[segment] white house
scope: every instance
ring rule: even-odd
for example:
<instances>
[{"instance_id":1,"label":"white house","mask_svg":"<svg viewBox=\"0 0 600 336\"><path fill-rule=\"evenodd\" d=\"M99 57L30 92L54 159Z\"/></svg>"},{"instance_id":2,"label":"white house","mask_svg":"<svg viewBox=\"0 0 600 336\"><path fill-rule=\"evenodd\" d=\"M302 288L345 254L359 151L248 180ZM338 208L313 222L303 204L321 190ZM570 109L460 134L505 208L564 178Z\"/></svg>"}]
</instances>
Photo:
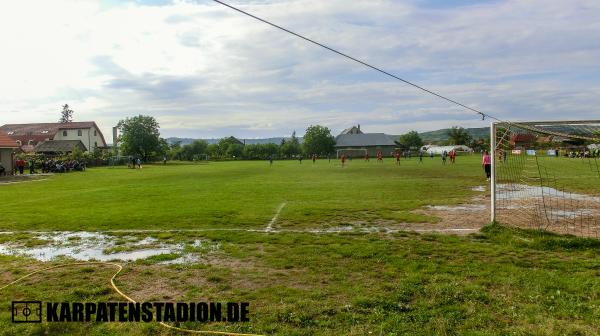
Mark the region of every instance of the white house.
<instances>
[{"instance_id":1,"label":"white house","mask_svg":"<svg viewBox=\"0 0 600 336\"><path fill-rule=\"evenodd\" d=\"M7 124L0 127L0 133L8 136L18 143L20 147L32 149L38 144L46 141L61 140L80 140L88 151L92 151L96 148L102 148L106 147L106 142L102 133L95 122L92 121L88 122L50 123L20 124Z\"/></svg>"}]
</instances>

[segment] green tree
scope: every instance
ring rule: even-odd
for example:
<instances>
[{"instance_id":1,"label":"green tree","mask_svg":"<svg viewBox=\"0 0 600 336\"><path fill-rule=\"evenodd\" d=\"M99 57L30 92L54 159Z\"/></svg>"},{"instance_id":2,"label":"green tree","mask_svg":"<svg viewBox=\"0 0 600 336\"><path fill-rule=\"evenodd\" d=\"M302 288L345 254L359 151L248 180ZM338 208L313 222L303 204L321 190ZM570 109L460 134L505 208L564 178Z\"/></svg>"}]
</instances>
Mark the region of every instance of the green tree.
<instances>
[{"instance_id":1,"label":"green tree","mask_svg":"<svg viewBox=\"0 0 600 336\"><path fill-rule=\"evenodd\" d=\"M73 113L75 112L71 109L70 109L68 104L66 104L62 106L61 117L59 120L60 123L68 123L72 122L73 118Z\"/></svg>"},{"instance_id":2,"label":"green tree","mask_svg":"<svg viewBox=\"0 0 600 336\"><path fill-rule=\"evenodd\" d=\"M400 136L398 141L395 142L402 148L405 149L417 148L421 148L423 146L423 142L421 138L418 133L419 132L413 131L411 131L407 133Z\"/></svg>"},{"instance_id":3,"label":"green tree","mask_svg":"<svg viewBox=\"0 0 600 336\"><path fill-rule=\"evenodd\" d=\"M191 161L200 156L207 153L208 143L204 140L194 140L191 144L185 145L181 148L181 158L187 160Z\"/></svg>"},{"instance_id":4,"label":"green tree","mask_svg":"<svg viewBox=\"0 0 600 336\"><path fill-rule=\"evenodd\" d=\"M169 149L167 155L170 160L182 160L182 150L181 141L179 140L172 143L169 147Z\"/></svg>"},{"instance_id":5,"label":"green tree","mask_svg":"<svg viewBox=\"0 0 600 336\"><path fill-rule=\"evenodd\" d=\"M241 158L244 147L244 146L238 143L230 143L228 147L226 153L227 156L231 158Z\"/></svg>"},{"instance_id":6,"label":"green tree","mask_svg":"<svg viewBox=\"0 0 600 336\"><path fill-rule=\"evenodd\" d=\"M315 154L322 155L331 153L334 151L335 141L334 137L331 135L331 131L326 127L318 125L312 126L312 125L307 128L306 133L304 137L304 141L303 145L304 149L307 154Z\"/></svg>"},{"instance_id":7,"label":"green tree","mask_svg":"<svg viewBox=\"0 0 600 336\"><path fill-rule=\"evenodd\" d=\"M302 149L299 142L298 138L296 136L296 132L294 131L289 141L282 140L282 145L281 143L280 149L282 156L289 158L290 158L297 155L301 153Z\"/></svg>"},{"instance_id":8,"label":"green tree","mask_svg":"<svg viewBox=\"0 0 600 336\"><path fill-rule=\"evenodd\" d=\"M138 156L146 162L151 156L155 155L161 151L161 146L159 129L159 125L154 117L141 115L130 118L127 118L119 122L117 126L119 129L121 134L119 141L122 153L126 155Z\"/></svg>"},{"instance_id":9,"label":"green tree","mask_svg":"<svg viewBox=\"0 0 600 336\"><path fill-rule=\"evenodd\" d=\"M463 127L454 126L450 129L449 129L447 134L448 136L448 144L451 145L468 145L471 141L471 137L469 134Z\"/></svg>"},{"instance_id":10,"label":"green tree","mask_svg":"<svg viewBox=\"0 0 600 336\"><path fill-rule=\"evenodd\" d=\"M218 158L222 157L223 154L219 145L220 144L209 144L207 147L207 154L212 158Z\"/></svg>"}]
</instances>

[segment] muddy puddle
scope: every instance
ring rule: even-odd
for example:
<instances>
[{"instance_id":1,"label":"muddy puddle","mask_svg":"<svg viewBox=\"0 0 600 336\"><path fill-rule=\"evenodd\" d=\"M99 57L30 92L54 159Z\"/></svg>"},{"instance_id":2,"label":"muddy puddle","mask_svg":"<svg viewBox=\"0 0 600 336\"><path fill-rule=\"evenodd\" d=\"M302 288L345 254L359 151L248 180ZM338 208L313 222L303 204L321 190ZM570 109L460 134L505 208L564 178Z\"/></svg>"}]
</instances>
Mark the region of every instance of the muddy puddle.
<instances>
[{"instance_id":1,"label":"muddy puddle","mask_svg":"<svg viewBox=\"0 0 600 336\"><path fill-rule=\"evenodd\" d=\"M219 247L218 243L202 240L195 240L191 243L172 243L160 241L156 238L150 237L122 236L117 237L95 232L50 232L46 233L32 234L31 239L25 243L17 241L0 244L0 254L31 257L40 261L51 261L58 258L69 258L82 261L134 261L155 257L157 262L166 264L189 263L200 261L204 252L217 251Z\"/></svg>"},{"instance_id":2,"label":"muddy puddle","mask_svg":"<svg viewBox=\"0 0 600 336\"><path fill-rule=\"evenodd\" d=\"M545 196L558 196L581 201L600 202L600 196L594 196L575 193L571 193L558 190L554 188L548 187L535 186L520 184L497 184L497 197L499 200L508 199L524 199Z\"/></svg>"}]
</instances>

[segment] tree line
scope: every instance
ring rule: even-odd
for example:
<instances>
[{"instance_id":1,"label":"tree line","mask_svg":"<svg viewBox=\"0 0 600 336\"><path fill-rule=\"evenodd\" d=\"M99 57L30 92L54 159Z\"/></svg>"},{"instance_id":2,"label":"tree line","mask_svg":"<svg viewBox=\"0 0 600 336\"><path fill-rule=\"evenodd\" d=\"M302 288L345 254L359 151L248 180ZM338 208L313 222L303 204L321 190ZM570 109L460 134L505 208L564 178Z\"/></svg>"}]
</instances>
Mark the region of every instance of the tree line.
<instances>
[{"instance_id":1,"label":"tree line","mask_svg":"<svg viewBox=\"0 0 600 336\"><path fill-rule=\"evenodd\" d=\"M181 160L194 161L208 159L212 160L219 159L246 159L250 160L269 159L288 159L313 155L325 156L334 153L335 140L329 128L319 125L312 125L307 128L303 143L299 141L294 130L290 138L284 138L280 144L269 143L265 144L253 144L245 145L233 136L220 139L218 143L210 144L203 140L196 140L189 144L183 145L179 142L168 144L166 140L160 137L160 126L154 117L141 115L121 120L118 124L120 135L117 141L121 154L140 158L145 161L159 160L165 158L172 160Z\"/></svg>"}]
</instances>

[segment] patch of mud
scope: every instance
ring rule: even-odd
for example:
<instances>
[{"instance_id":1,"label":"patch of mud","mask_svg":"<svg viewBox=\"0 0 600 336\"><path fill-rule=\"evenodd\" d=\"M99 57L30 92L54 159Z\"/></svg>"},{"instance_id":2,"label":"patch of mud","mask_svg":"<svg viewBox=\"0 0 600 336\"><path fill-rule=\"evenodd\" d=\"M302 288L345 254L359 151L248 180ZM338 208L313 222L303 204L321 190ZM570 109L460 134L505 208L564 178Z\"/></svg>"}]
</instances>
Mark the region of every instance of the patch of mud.
<instances>
[{"instance_id":1,"label":"patch of mud","mask_svg":"<svg viewBox=\"0 0 600 336\"><path fill-rule=\"evenodd\" d=\"M0 177L0 185L7 185L21 183L29 182L42 181L47 180L47 176L52 176L52 174L36 174L32 175L28 174L23 174L25 175L16 175L10 176Z\"/></svg>"},{"instance_id":2,"label":"patch of mud","mask_svg":"<svg viewBox=\"0 0 600 336\"><path fill-rule=\"evenodd\" d=\"M497 210L497 217L498 221L515 227L549 231L562 234L570 234L589 237L600 237L600 197L593 195L588 195L566 192L549 187L533 186L521 184L499 184L497 197L498 201Z\"/></svg>"},{"instance_id":3,"label":"patch of mud","mask_svg":"<svg viewBox=\"0 0 600 336\"><path fill-rule=\"evenodd\" d=\"M554 188L548 187L535 186L520 184L497 184L497 200L512 199L510 200L524 199L540 197L544 195L550 197L554 195L580 201L600 202L600 197L568 192L558 190Z\"/></svg>"},{"instance_id":4,"label":"patch of mud","mask_svg":"<svg viewBox=\"0 0 600 336\"><path fill-rule=\"evenodd\" d=\"M40 261L48 261L61 257L67 257L83 261L109 261L113 260L130 261L140 260L164 254L182 254L177 259L162 262L173 264L179 263L194 262L200 259L199 253L216 250L220 247L214 243L196 240L190 245L159 242L156 238L146 237L141 240L133 236L115 237L95 232L53 232L33 234L33 238L47 241L46 244L31 247L20 245L16 243L6 243L0 244L0 254L31 257Z\"/></svg>"}]
</instances>

